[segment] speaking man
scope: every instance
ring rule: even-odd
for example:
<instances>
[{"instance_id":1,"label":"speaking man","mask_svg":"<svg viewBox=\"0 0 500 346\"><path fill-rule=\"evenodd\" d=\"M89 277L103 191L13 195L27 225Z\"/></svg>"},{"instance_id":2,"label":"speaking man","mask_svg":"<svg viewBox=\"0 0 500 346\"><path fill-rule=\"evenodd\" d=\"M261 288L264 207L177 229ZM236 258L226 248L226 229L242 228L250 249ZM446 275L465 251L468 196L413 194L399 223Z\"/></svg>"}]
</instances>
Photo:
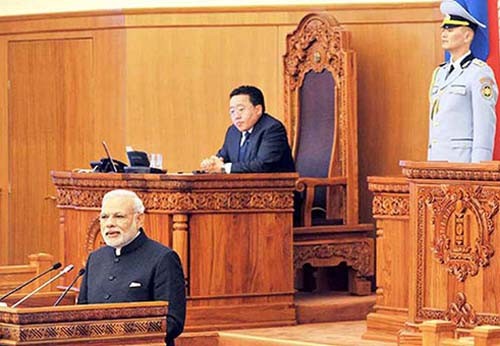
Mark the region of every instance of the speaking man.
<instances>
[{"instance_id":1,"label":"speaking man","mask_svg":"<svg viewBox=\"0 0 500 346\"><path fill-rule=\"evenodd\" d=\"M167 317L167 333L166 342L168 346L174 346L174 338L183 332L186 310L185 283L181 264L178 255L171 249L155 241L149 239L142 228L144 219L144 206L141 200L134 192L126 190L114 190L107 193L103 198L100 216L100 223L101 235L107 245L91 253L87 259L86 270L78 298L80 304L129 302L162 300L169 302Z\"/></svg>"}]
</instances>

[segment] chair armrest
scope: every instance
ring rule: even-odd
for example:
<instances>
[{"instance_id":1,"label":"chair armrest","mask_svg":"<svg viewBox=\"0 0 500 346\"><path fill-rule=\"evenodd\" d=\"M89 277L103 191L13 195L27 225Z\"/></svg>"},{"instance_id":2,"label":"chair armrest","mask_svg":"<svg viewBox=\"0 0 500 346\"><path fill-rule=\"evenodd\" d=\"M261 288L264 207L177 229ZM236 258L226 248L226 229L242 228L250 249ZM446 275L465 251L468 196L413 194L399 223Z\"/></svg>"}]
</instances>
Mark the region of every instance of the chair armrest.
<instances>
[{"instance_id":1,"label":"chair armrest","mask_svg":"<svg viewBox=\"0 0 500 346\"><path fill-rule=\"evenodd\" d=\"M307 188L314 188L318 186L326 186L347 185L347 177L341 177L319 178L315 178L305 177L303 178L298 178L295 185L296 186L296 190L300 192L305 190Z\"/></svg>"},{"instance_id":2,"label":"chair armrest","mask_svg":"<svg viewBox=\"0 0 500 346\"><path fill-rule=\"evenodd\" d=\"M296 191L301 192L305 191L305 197L302 203L301 208L301 219L304 227L308 227L312 225L312 217L311 215L315 192L315 187L320 186L347 186L347 181L346 177L313 178L311 177L304 177L302 178L298 178L295 185Z\"/></svg>"}]
</instances>

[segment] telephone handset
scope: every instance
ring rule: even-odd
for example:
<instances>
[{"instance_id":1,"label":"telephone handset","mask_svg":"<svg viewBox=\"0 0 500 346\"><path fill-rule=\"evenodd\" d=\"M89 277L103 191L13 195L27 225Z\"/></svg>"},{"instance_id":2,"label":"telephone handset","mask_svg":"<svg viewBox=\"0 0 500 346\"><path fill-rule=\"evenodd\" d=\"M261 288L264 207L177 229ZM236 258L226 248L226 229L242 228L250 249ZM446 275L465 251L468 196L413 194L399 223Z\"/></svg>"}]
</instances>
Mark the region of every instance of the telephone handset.
<instances>
[{"instance_id":1,"label":"telephone handset","mask_svg":"<svg viewBox=\"0 0 500 346\"><path fill-rule=\"evenodd\" d=\"M95 172L103 172L101 173L110 172L114 172L123 173L125 169L127 166L126 164L118 160L114 159L110 160L110 159L106 157L107 158L103 158L99 161L92 161L90 164L92 168ZM113 169L112 163L113 161L115 169Z\"/></svg>"},{"instance_id":2,"label":"telephone handset","mask_svg":"<svg viewBox=\"0 0 500 346\"><path fill-rule=\"evenodd\" d=\"M91 168L96 172L108 172L123 173L127 165L120 161L116 160L112 158L108 147L105 141L102 141L102 144L106 153L107 157L103 158L99 161L94 161L90 162Z\"/></svg>"}]
</instances>

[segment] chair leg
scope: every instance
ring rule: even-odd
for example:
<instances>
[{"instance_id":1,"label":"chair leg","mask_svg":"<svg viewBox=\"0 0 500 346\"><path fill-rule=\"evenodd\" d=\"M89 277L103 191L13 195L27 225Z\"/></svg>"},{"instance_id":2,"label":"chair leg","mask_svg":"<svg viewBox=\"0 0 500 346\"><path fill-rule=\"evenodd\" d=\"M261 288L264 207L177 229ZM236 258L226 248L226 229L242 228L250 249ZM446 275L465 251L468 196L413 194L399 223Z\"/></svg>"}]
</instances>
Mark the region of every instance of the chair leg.
<instances>
[{"instance_id":1,"label":"chair leg","mask_svg":"<svg viewBox=\"0 0 500 346\"><path fill-rule=\"evenodd\" d=\"M331 290L330 287L329 282L330 278L330 274L327 269L329 268L319 267L318 267L315 272L314 274L316 286L313 292L327 292Z\"/></svg>"},{"instance_id":2,"label":"chair leg","mask_svg":"<svg viewBox=\"0 0 500 346\"><path fill-rule=\"evenodd\" d=\"M315 291L316 287L316 278L315 280L316 273L315 273L317 269L312 267L310 264L305 264L304 266L295 270L294 286L295 290L300 291L307 292L311 292Z\"/></svg>"},{"instance_id":3,"label":"chair leg","mask_svg":"<svg viewBox=\"0 0 500 346\"><path fill-rule=\"evenodd\" d=\"M354 295L364 296L371 294L371 281L365 278L358 275L357 271L349 267L348 286L349 292Z\"/></svg>"},{"instance_id":4,"label":"chair leg","mask_svg":"<svg viewBox=\"0 0 500 346\"><path fill-rule=\"evenodd\" d=\"M294 286L295 290L299 291L303 291L304 289L304 270L303 268L299 268L295 270L294 281Z\"/></svg>"}]
</instances>

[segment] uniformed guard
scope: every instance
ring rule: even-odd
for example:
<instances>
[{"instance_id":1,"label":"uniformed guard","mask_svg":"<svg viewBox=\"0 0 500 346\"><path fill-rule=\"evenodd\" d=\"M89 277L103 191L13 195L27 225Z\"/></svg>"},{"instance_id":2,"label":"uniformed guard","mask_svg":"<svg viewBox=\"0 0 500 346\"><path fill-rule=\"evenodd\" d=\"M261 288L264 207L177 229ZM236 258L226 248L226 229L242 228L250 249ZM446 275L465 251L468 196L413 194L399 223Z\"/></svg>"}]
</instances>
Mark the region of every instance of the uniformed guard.
<instances>
[{"instance_id":1,"label":"uniformed guard","mask_svg":"<svg viewBox=\"0 0 500 346\"><path fill-rule=\"evenodd\" d=\"M434 160L456 162L475 162L491 160L493 151L496 123L495 105L497 101L498 89L492 69L483 61L474 57L471 47L472 41L482 39L483 35L476 35L477 30L483 30L487 27L471 15L465 8L455 1L451 0L444 0L441 4L440 8L445 17L441 25L441 38L442 46L450 55L450 60L442 64L435 69L430 86L429 94L430 106L430 118L428 160Z\"/></svg>"}]
</instances>

